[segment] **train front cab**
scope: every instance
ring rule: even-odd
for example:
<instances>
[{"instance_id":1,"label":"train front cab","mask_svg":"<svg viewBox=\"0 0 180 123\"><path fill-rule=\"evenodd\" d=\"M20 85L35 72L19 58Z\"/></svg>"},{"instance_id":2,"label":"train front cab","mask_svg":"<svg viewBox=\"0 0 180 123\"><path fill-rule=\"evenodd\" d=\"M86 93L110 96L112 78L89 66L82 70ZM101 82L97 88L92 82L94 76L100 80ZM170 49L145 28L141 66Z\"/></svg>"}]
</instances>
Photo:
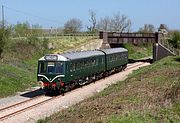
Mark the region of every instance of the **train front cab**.
<instances>
[{"instance_id":1,"label":"train front cab","mask_svg":"<svg viewBox=\"0 0 180 123\"><path fill-rule=\"evenodd\" d=\"M63 87L65 79L65 62L63 61L39 61L38 64L38 74L37 78L40 84L40 86L45 92L52 91L56 91L61 89L61 87Z\"/></svg>"}]
</instances>

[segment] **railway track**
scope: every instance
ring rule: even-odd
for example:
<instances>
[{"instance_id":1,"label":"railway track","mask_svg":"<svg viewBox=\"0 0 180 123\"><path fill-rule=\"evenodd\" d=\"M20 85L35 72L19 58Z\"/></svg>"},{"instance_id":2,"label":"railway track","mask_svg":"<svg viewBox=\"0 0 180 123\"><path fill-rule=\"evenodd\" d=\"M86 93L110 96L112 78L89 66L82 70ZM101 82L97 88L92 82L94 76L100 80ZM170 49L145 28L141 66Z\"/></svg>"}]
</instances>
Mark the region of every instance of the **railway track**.
<instances>
[{"instance_id":1,"label":"railway track","mask_svg":"<svg viewBox=\"0 0 180 123\"><path fill-rule=\"evenodd\" d=\"M126 69L124 70L128 70L132 68L137 67L144 64L144 62L138 64L134 64L128 65Z\"/></svg>"},{"instance_id":2,"label":"railway track","mask_svg":"<svg viewBox=\"0 0 180 123\"><path fill-rule=\"evenodd\" d=\"M0 121L2 121L14 116L20 113L24 112L28 110L30 110L43 104L48 103L48 102L61 97L61 95L52 97L46 96L42 95L44 96L40 96L29 99L15 104L5 107L0 109ZM125 70L125 71L142 65L145 63L134 63L136 64L132 64L128 65L126 69ZM66 93L73 93L73 91L69 92Z\"/></svg>"},{"instance_id":3,"label":"railway track","mask_svg":"<svg viewBox=\"0 0 180 123\"><path fill-rule=\"evenodd\" d=\"M19 102L15 104L9 105L11 106L6 106L0 109L0 112L2 112L9 109L13 107L15 107L19 105L21 105L32 100L37 99L35 98L40 98L42 96L39 96L32 98Z\"/></svg>"},{"instance_id":4,"label":"railway track","mask_svg":"<svg viewBox=\"0 0 180 123\"><path fill-rule=\"evenodd\" d=\"M47 102L53 99L54 98L56 97L39 96L37 97L36 97L23 101L20 102L6 107L0 109L0 121L2 121L15 115L19 113L23 112L27 110L29 110L35 107L37 107L37 106Z\"/></svg>"}]
</instances>

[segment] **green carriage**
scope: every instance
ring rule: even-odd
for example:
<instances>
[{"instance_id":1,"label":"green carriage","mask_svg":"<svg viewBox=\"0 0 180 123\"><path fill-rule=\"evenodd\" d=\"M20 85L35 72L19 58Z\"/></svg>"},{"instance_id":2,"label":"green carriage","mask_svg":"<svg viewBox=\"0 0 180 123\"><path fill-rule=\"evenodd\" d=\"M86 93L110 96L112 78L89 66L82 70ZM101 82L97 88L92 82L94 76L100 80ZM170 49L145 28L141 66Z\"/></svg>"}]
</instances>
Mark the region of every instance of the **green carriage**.
<instances>
[{"instance_id":1,"label":"green carriage","mask_svg":"<svg viewBox=\"0 0 180 123\"><path fill-rule=\"evenodd\" d=\"M128 52L126 49L122 48L113 48L109 49L94 50L88 51L70 52L59 54L52 54L46 55L43 57L39 59L38 66L38 73L37 78L41 85L41 86L45 91L46 92L54 90L60 90L67 91L73 88L77 85L83 85L99 79L111 74L114 72L117 72L123 70L126 66L128 62Z\"/></svg>"},{"instance_id":2,"label":"green carriage","mask_svg":"<svg viewBox=\"0 0 180 123\"><path fill-rule=\"evenodd\" d=\"M128 62L128 50L124 48L111 48L109 49L101 49L102 52L104 52L106 61L106 71L110 71L116 69L121 69L119 70L124 69L125 69Z\"/></svg>"},{"instance_id":3,"label":"green carriage","mask_svg":"<svg viewBox=\"0 0 180 123\"><path fill-rule=\"evenodd\" d=\"M38 80L46 91L49 90L54 90L58 89L58 91L61 87L74 88L71 86L74 86L78 84L84 84L90 81L90 79L95 79L96 75L104 72L105 70L105 57L104 53L100 51L95 50L93 51L88 51L72 52L60 54L50 54L45 56L40 59L39 58L38 67Z\"/></svg>"}]
</instances>

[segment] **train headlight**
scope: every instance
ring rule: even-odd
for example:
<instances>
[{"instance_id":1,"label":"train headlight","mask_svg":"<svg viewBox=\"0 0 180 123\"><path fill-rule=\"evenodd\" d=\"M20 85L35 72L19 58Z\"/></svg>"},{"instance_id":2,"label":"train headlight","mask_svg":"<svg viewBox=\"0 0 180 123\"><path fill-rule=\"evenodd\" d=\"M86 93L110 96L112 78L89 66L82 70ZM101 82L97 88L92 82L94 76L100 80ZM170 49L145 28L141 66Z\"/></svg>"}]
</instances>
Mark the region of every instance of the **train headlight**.
<instances>
[{"instance_id":1,"label":"train headlight","mask_svg":"<svg viewBox=\"0 0 180 123\"><path fill-rule=\"evenodd\" d=\"M59 81L62 79L58 78Z\"/></svg>"},{"instance_id":2,"label":"train headlight","mask_svg":"<svg viewBox=\"0 0 180 123\"><path fill-rule=\"evenodd\" d=\"M41 81L43 81L43 78L40 78Z\"/></svg>"},{"instance_id":3,"label":"train headlight","mask_svg":"<svg viewBox=\"0 0 180 123\"><path fill-rule=\"evenodd\" d=\"M43 82L41 81L39 81L39 85L40 89L43 89L44 85L43 87Z\"/></svg>"}]
</instances>

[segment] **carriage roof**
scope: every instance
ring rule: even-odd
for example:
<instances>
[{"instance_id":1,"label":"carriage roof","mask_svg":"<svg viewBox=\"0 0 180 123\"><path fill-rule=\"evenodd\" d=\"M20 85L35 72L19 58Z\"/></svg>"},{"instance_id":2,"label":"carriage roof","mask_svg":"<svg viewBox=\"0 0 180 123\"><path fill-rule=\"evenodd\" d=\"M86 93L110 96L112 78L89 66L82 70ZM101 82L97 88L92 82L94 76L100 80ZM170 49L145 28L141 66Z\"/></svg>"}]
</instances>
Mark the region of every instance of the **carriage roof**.
<instances>
[{"instance_id":1,"label":"carriage roof","mask_svg":"<svg viewBox=\"0 0 180 123\"><path fill-rule=\"evenodd\" d=\"M94 50L90 50L92 51L84 51L74 52L70 52L59 54L50 54L46 55L39 59L39 61L44 61L48 60L46 61L52 61L50 60L55 61L66 61L78 59L86 58L95 56L104 55L104 53L100 51ZM46 58L49 57L49 59Z\"/></svg>"},{"instance_id":2,"label":"carriage roof","mask_svg":"<svg viewBox=\"0 0 180 123\"><path fill-rule=\"evenodd\" d=\"M101 51L105 52L107 54L112 54L124 52L128 52L128 50L124 48L112 48L108 49L101 49Z\"/></svg>"},{"instance_id":3,"label":"carriage roof","mask_svg":"<svg viewBox=\"0 0 180 123\"><path fill-rule=\"evenodd\" d=\"M59 54L48 54L39 59L39 61L66 61L79 59L93 57L93 56L97 56L106 55L103 53L110 54L119 53L123 52L127 52L127 49L123 48L109 48L111 49L106 49L94 50L84 51L70 52Z\"/></svg>"}]
</instances>

